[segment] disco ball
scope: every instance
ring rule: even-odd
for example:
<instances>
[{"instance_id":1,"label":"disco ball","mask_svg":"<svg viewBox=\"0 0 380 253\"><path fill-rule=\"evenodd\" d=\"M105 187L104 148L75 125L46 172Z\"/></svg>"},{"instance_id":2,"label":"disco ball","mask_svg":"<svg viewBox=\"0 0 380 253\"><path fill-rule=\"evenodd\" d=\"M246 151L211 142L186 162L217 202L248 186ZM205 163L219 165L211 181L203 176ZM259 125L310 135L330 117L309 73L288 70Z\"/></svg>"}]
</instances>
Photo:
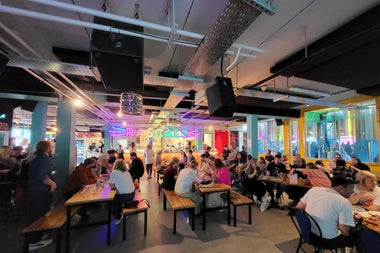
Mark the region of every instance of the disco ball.
<instances>
[{"instance_id":1,"label":"disco ball","mask_svg":"<svg viewBox=\"0 0 380 253\"><path fill-rule=\"evenodd\" d=\"M143 96L140 94L135 93L131 92L127 92L125 93L121 93L120 100L120 104L121 112L125 114L132 114L136 115L137 114L141 114L143 110Z\"/></svg>"}]
</instances>

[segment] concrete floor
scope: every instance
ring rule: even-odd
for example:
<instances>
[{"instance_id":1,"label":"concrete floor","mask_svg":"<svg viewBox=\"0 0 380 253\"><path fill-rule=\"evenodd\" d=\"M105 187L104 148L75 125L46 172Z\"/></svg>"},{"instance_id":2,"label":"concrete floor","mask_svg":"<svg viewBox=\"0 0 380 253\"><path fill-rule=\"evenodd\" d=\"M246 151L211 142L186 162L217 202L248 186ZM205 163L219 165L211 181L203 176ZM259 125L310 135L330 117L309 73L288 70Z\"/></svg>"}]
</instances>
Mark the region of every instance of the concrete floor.
<instances>
[{"instance_id":1,"label":"concrete floor","mask_svg":"<svg viewBox=\"0 0 380 253\"><path fill-rule=\"evenodd\" d=\"M182 213L178 213L177 222L177 234L173 236L173 211L163 211L162 195L158 197L156 181L143 179L140 186L143 197L149 200L151 206L148 212L148 231L145 237L143 230L143 214L129 216L127 220L127 229L126 240L122 241L122 223L118 226L112 224L112 238L111 245L106 245L106 225L73 230L71 236L71 252L109 252L116 253L121 252L164 253L190 253L205 252L209 253L232 252L278 253L283 252L294 253L298 242L298 234L285 210L272 209L262 212L256 206L252 208L252 225L247 224L247 206L238 207L238 220L237 227L227 226L226 214L218 211L207 211L207 224L206 231L202 231L202 222L201 217L195 219L195 230L191 231L191 225L186 223L186 218ZM23 235L22 230L25 225L23 217L16 218L12 215L7 221L1 220L0 234L1 252L5 253L12 252L22 252ZM97 220L98 216L103 216L107 211L101 206L94 208L89 208L90 220ZM55 251L55 243L33 252L39 253ZM74 217L74 222L83 222L80 218ZM309 252L311 250L306 246Z\"/></svg>"}]
</instances>

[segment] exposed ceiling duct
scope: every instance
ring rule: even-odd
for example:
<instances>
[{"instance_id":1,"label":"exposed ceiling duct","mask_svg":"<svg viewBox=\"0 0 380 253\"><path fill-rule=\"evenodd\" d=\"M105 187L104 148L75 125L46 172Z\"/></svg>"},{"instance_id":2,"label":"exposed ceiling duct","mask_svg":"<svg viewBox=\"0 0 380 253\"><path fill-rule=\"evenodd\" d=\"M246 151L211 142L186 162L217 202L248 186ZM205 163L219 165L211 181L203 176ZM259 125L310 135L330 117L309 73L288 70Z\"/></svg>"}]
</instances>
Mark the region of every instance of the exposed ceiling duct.
<instances>
[{"instance_id":1,"label":"exposed ceiling duct","mask_svg":"<svg viewBox=\"0 0 380 253\"><path fill-rule=\"evenodd\" d=\"M288 77L293 76L305 79L326 83L357 90L360 93L373 96L380 96L380 76L378 67L380 63L380 18L380 5L378 5L308 46L305 50L301 50L287 58L279 62L270 69L271 73L287 76Z\"/></svg>"},{"instance_id":2,"label":"exposed ceiling duct","mask_svg":"<svg viewBox=\"0 0 380 253\"><path fill-rule=\"evenodd\" d=\"M255 4L263 1L230 0L216 22L208 35L204 39L199 47L188 63L184 71L184 73L197 76L204 76L208 71L223 55L252 23L265 9L257 7L262 5ZM274 9L275 8L268 4L268 8ZM273 14L275 12L273 11L267 13Z\"/></svg>"},{"instance_id":3,"label":"exposed ceiling duct","mask_svg":"<svg viewBox=\"0 0 380 253\"><path fill-rule=\"evenodd\" d=\"M230 0L209 33L204 39L199 47L187 64L183 72L187 75L200 77L204 77L213 65L219 60L241 35L263 11L273 15L275 10L273 6L268 1L258 0L253 1L239 0ZM173 108L184 98L180 96L167 99L170 101L170 107ZM185 89L181 89L181 91L190 91ZM238 52L240 53L240 48Z\"/></svg>"}]
</instances>

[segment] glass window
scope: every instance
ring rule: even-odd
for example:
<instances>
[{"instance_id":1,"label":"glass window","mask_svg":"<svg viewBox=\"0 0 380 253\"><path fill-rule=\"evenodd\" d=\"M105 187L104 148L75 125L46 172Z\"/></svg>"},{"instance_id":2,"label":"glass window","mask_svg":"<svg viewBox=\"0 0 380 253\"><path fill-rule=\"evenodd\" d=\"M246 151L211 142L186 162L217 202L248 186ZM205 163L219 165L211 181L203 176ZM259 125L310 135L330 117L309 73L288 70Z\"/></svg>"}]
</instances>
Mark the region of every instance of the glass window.
<instances>
[{"instance_id":1,"label":"glass window","mask_svg":"<svg viewBox=\"0 0 380 253\"><path fill-rule=\"evenodd\" d=\"M293 156L298 153L299 153L299 134L298 125L298 121L294 120L289 122L289 128L291 141L290 139L290 147L291 155Z\"/></svg>"},{"instance_id":2,"label":"glass window","mask_svg":"<svg viewBox=\"0 0 380 253\"><path fill-rule=\"evenodd\" d=\"M281 152L281 154L283 154L284 148L283 135L284 137L283 129L283 125L279 126L278 127L275 121L276 120L269 120L265 121L260 121L258 124L258 149L259 153L265 153L266 150L269 149L275 152Z\"/></svg>"},{"instance_id":3,"label":"glass window","mask_svg":"<svg viewBox=\"0 0 380 253\"><path fill-rule=\"evenodd\" d=\"M353 156L357 157L366 162L378 162L378 151L375 130L375 102L371 100L364 105L351 105L345 110L335 109L308 112L305 114L306 124L306 148L308 157L333 159L335 154L339 153L343 159L348 160Z\"/></svg>"}]
</instances>

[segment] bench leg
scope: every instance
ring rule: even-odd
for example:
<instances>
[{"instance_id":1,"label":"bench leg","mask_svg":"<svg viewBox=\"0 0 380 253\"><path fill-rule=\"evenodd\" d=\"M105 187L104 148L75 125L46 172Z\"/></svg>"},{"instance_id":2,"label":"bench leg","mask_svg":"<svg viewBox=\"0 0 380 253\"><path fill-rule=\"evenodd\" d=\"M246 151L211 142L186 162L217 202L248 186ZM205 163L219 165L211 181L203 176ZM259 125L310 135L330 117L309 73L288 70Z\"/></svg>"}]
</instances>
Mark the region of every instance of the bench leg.
<instances>
[{"instance_id":1,"label":"bench leg","mask_svg":"<svg viewBox=\"0 0 380 253\"><path fill-rule=\"evenodd\" d=\"M144 213L144 235L148 234L147 233L147 210L145 210Z\"/></svg>"},{"instance_id":2,"label":"bench leg","mask_svg":"<svg viewBox=\"0 0 380 253\"><path fill-rule=\"evenodd\" d=\"M195 218L195 208L193 208L191 214L192 212L192 231L194 231L195 221L194 222Z\"/></svg>"},{"instance_id":3,"label":"bench leg","mask_svg":"<svg viewBox=\"0 0 380 253\"><path fill-rule=\"evenodd\" d=\"M230 196L231 196L230 194L230 190L228 190L227 193L227 206L228 206L227 210L228 214L227 212L228 216L228 226L230 226L230 214L231 216L230 209L230 202L231 204L230 199L231 199Z\"/></svg>"},{"instance_id":4,"label":"bench leg","mask_svg":"<svg viewBox=\"0 0 380 253\"><path fill-rule=\"evenodd\" d=\"M67 205L67 213L66 236L65 241L66 239L65 246L65 252L68 253L70 252L70 237L71 221L71 206L69 205Z\"/></svg>"},{"instance_id":5,"label":"bench leg","mask_svg":"<svg viewBox=\"0 0 380 253\"><path fill-rule=\"evenodd\" d=\"M62 234L61 229L58 229L56 236L56 253L60 253L61 251L61 242Z\"/></svg>"},{"instance_id":6,"label":"bench leg","mask_svg":"<svg viewBox=\"0 0 380 253\"><path fill-rule=\"evenodd\" d=\"M236 225L237 221L236 223L237 217L237 209L236 205L232 206L234 207L234 212L233 216L234 222L234 227L236 227Z\"/></svg>"},{"instance_id":7,"label":"bench leg","mask_svg":"<svg viewBox=\"0 0 380 253\"><path fill-rule=\"evenodd\" d=\"M126 238L126 215L123 214L123 238L121 239L125 240Z\"/></svg>"},{"instance_id":8,"label":"bench leg","mask_svg":"<svg viewBox=\"0 0 380 253\"><path fill-rule=\"evenodd\" d=\"M248 213L249 211L248 216L249 220L249 224L252 224L251 209L251 204L248 204Z\"/></svg>"},{"instance_id":9,"label":"bench leg","mask_svg":"<svg viewBox=\"0 0 380 253\"><path fill-rule=\"evenodd\" d=\"M28 233L25 233L24 236L24 243L23 247L24 249L24 253L28 253L29 251L29 246Z\"/></svg>"},{"instance_id":10,"label":"bench leg","mask_svg":"<svg viewBox=\"0 0 380 253\"><path fill-rule=\"evenodd\" d=\"M177 214L177 210L174 210L174 221L173 230L173 234L176 234L176 222Z\"/></svg>"},{"instance_id":11,"label":"bench leg","mask_svg":"<svg viewBox=\"0 0 380 253\"><path fill-rule=\"evenodd\" d=\"M110 245L111 241L111 206L112 202L110 200L108 203L108 217L107 232L107 245Z\"/></svg>"}]
</instances>

